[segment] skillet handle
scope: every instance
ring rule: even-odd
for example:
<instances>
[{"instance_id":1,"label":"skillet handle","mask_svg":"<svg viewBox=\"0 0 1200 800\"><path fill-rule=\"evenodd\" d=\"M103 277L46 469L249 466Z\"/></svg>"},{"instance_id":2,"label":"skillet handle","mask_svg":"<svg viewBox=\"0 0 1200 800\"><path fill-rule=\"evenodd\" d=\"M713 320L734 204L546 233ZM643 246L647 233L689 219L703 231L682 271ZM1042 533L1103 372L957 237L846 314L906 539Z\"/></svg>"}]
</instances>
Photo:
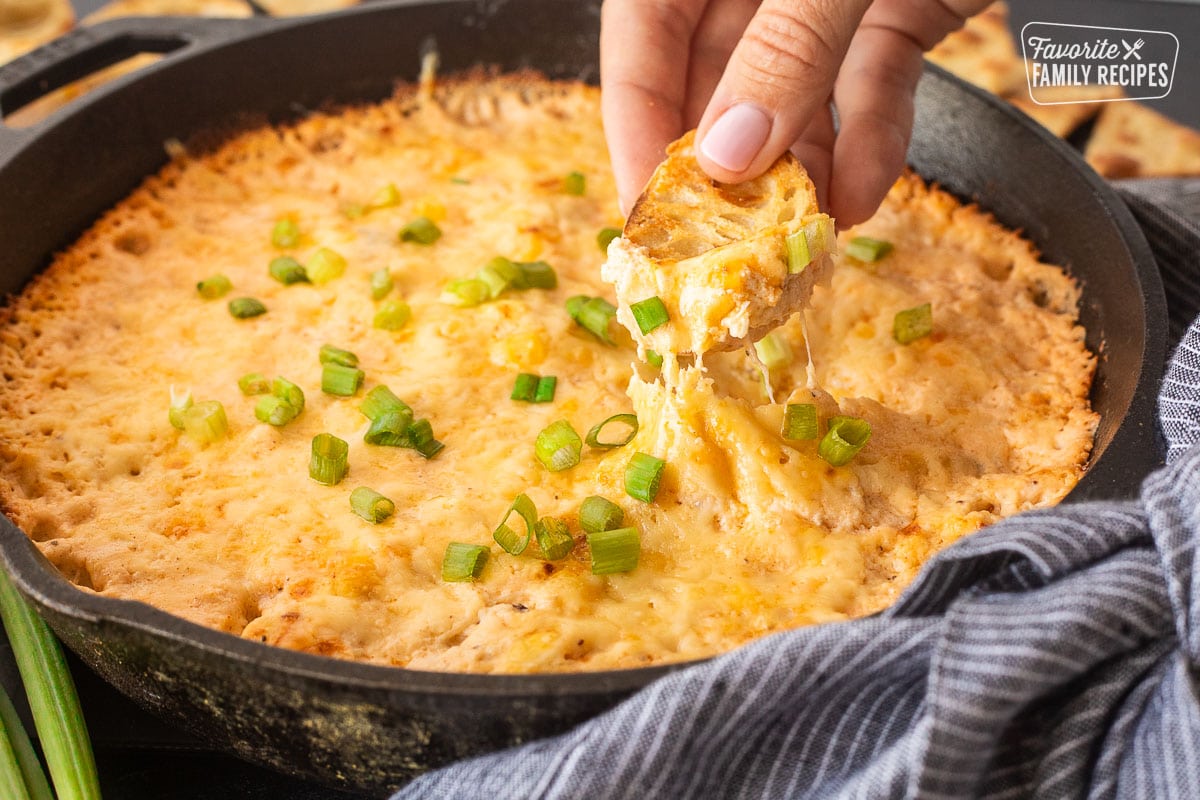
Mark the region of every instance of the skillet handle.
<instances>
[{"instance_id":1,"label":"skillet handle","mask_svg":"<svg viewBox=\"0 0 1200 800\"><path fill-rule=\"evenodd\" d=\"M20 128L9 125L4 121L11 113L60 88L104 68L142 53L159 54L169 59L173 53L214 46L256 31L271 22L262 18L226 19L190 17L134 17L103 22L93 26L81 26L0 68L0 155L19 147L22 143L35 137L42 123Z\"/></svg>"}]
</instances>

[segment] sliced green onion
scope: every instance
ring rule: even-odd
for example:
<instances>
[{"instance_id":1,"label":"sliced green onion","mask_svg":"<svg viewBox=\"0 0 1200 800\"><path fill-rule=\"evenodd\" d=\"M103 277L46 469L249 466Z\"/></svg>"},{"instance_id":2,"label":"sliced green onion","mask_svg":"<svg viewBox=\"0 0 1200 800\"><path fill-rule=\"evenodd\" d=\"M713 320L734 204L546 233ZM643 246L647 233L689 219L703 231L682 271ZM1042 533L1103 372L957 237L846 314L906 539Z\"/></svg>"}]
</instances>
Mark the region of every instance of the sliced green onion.
<instances>
[{"instance_id":1,"label":"sliced green onion","mask_svg":"<svg viewBox=\"0 0 1200 800\"><path fill-rule=\"evenodd\" d=\"M930 302L925 304L901 311L895 315L893 325L893 337L898 344L906 345L921 338L929 336L933 330L933 323Z\"/></svg>"},{"instance_id":2,"label":"sliced green onion","mask_svg":"<svg viewBox=\"0 0 1200 800\"><path fill-rule=\"evenodd\" d=\"M413 446L416 447L420 445L433 440L434 436L431 424L428 419L421 418L416 420L410 424L408 432L413 442Z\"/></svg>"},{"instance_id":3,"label":"sliced green onion","mask_svg":"<svg viewBox=\"0 0 1200 800\"><path fill-rule=\"evenodd\" d=\"M663 364L663 357L655 351L651 349L646 349L645 353L647 363L657 368L661 368Z\"/></svg>"},{"instance_id":4,"label":"sliced green onion","mask_svg":"<svg viewBox=\"0 0 1200 800\"><path fill-rule=\"evenodd\" d=\"M347 218L352 220L361 218L366 214L367 208L363 204L356 202L345 202L340 209L342 214Z\"/></svg>"},{"instance_id":5,"label":"sliced green onion","mask_svg":"<svg viewBox=\"0 0 1200 800\"><path fill-rule=\"evenodd\" d=\"M580 524L585 532L593 533L612 530L620 527L624 520L624 513L620 506L598 495L593 495L586 498L581 505L579 513Z\"/></svg>"},{"instance_id":6,"label":"sliced green onion","mask_svg":"<svg viewBox=\"0 0 1200 800\"><path fill-rule=\"evenodd\" d=\"M489 261L485 266L478 271L475 278L488 285L490 299L494 299L509 288L526 288L520 266L505 257L497 256Z\"/></svg>"},{"instance_id":7,"label":"sliced green onion","mask_svg":"<svg viewBox=\"0 0 1200 800\"><path fill-rule=\"evenodd\" d=\"M297 417L301 411L295 406L283 399L274 395L264 395L256 402L254 413L257 419L273 426L278 427L285 425Z\"/></svg>"},{"instance_id":8,"label":"sliced green onion","mask_svg":"<svg viewBox=\"0 0 1200 800\"><path fill-rule=\"evenodd\" d=\"M631 413L622 413L611 416L594 426L588 431L585 441L591 447L601 449L611 449L627 445L636 435L639 429L639 424L636 415ZM624 425L630 429L623 439L612 441L602 442L599 438L604 428L613 423Z\"/></svg>"},{"instance_id":9,"label":"sliced green onion","mask_svg":"<svg viewBox=\"0 0 1200 800\"><path fill-rule=\"evenodd\" d=\"M865 419L846 416L835 416L829 420L827 432L818 445L818 455L833 466L843 466L851 461L867 442L871 435L871 426Z\"/></svg>"},{"instance_id":10,"label":"sliced green onion","mask_svg":"<svg viewBox=\"0 0 1200 800\"><path fill-rule=\"evenodd\" d=\"M184 424L183 413L194 404L190 389L179 393L173 385L169 388L170 398L170 404L168 414L168 420L173 427L180 430L184 430Z\"/></svg>"},{"instance_id":11,"label":"sliced green onion","mask_svg":"<svg viewBox=\"0 0 1200 800\"><path fill-rule=\"evenodd\" d=\"M197 283L196 288L201 297L205 299L216 299L221 297L228 293L232 288L232 283L228 277L222 274L215 274Z\"/></svg>"},{"instance_id":12,"label":"sliced green onion","mask_svg":"<svg viewBox=\"0 0 1200 800\"><path fill-rule=\"evenodd\" d=\"M785 237L789 274L800 273L815 259L836 249L836 232L833 220L825 216L820 216L803 224L801 228Z\"/></svg>"},{"instance_id":13,"label":"sliced green onion","mask_svg":"<svg viewBox=\"0 0 1200 800\"><path fill-rule=\"evenodd\" d=\"M398 233L398 237L401 242L410 242L425 245L431 245L441 237L442 232L434 222L427 217L418 216L403 226Z\"/></svg>"},{"instance_id":14,"label":"sliced green onion","mask_svg":"<svg viewBox=\"0 0 1200 800\"><path fill-rule=\"evenodd\" d=\"M512 555L520 555L527 547L533 533L537 518L536 508L532 500L525 494L521 493L516 497L493 533L493 538L501 548ZM519 534L506 524L515 511L524 521L524 535Z\"/></svg>"},{"instance_id":15,"label":"sliced green onion","mask_svg":"<svg viewBox=\"0 0 1200 800\"><path fill-rule=\"evenodd\" d=\"M360 411L370 419L374 420L386 413L393 412L407 412L411 420L412 412L410 407L400 399L385 385L379 385L370 390L366 395L360 407Z\"/></svg>"},{"instance_id":16,"label":"sliced green onion","mask_svg":"<svg viewBox=\"0 0 1200 800\"><path fill-rule=\"evenodd\" d=\"M640 534L636 528L629 527L586 534L591 553L592 573L598 575L622 573L631 571L637 567L640 554Z\"/></svg>"},{"instance_id":17,"label":"sliced green onion","mask_svg":"<svg viewBox=\"0 0 1200 800\"><path fill-rule=\"evenodd\" d=\"M334 363L326 363L323 368L321 389L324 393L340 396L353 396L359 391L365 378L363 370Z\"/></svg>"},{"instance_id":18,"label":"sliced green onion","mask_svg":"<svg viewBox=\"0 0 1200 800\"><path fill-rule=\"evenodd\" d=\"M616 345L609 332L609 324L616 315L616 308L606 300L598 297L575 296L567 300L567 310L576 323L605 343L611 345Z\"/></svg>"},{"instance_id":19,"label":"sliced green onion","mask_svg":"<svg viewBox=\"0 0 1200 800\"><path fill-rule=\"evenodd\" d=\"M54 800L54 796L32 743L9 696L0 687L0 797L16 800Z\"/></svg>"},{"instance_id":20,"label":"sliced green onion","mask_svg":"<svg viewBox=\"0 0 1200 800\"><path fill-rule=\"evenodd\" d=\"M444 581L453 582L473 581L480 576L488 560L489 552L488 547L457 542L452 542L447 545L444 555L442 566L442 577Z\"/></svg>"},{"instance_id":21,"label":"sliced green onion","mask_svg":"<svg viewBox=\"0 0 1200 800\"><path fill-rule=\"evenodd\" d=\"M5 570L0 569L0 614L23 682L37 732L57 796L66 800L97 800L101 797L93 753L77 692L61 648L46 624L20 595Z\"/></svg>"},{"instance_id":22,"label":"sliced green onion","mask_svg":"<svg viewBox=\"0 0 1200 800\"><path fill-rule=\"evenodd\" d=\"M413 422L412 411L405 407L404 409L386 411L373 418L367 431L364 435L364 441L373 445L397 447L413 447L413 442L409 430Z\"/></svg>"},{"instance_id":23,"label":"sliced green onion","mask_svg":"<svg viewBox=\"0 0 1200 800\"><path fill-rule=\"evenodd\" d=\"M309 258L307 266L307 273L311 282L318 285L327 283L342 276L348 266L345 258L334 250L324 247L320 247Z\"/></svg>"},{"instance_id":24,"label":"sliced green onion","mask_svg":"<svg viewBox=\"0 0 1200 800\"><path fill-rule=\"evenodd\" d=\"M802 404L786 404L781 434L784 439L793 440L813 440L818 438L818 416L816 404L810 403Z\"/></svg>"},{"instance_id":25,"label":"sliced green onion","mask_svg":"<svg viewBox=\"0 0 1200 800\"><path fill-rule=\"evenodd\" d=\"M509 398L516 401L529 402L533 402L539 383L539 376L528 373L520 373L514 381L514 386L511 394Z\"/></svg>"},{"instance_id":26,"label":"sliced green onion","mask_svg":"<svg viewBox=\"0 0 1200 800\"><path fill-rule=\"evenodd\" d=\"M545 289L553 289L557 287L557 276L555 270L547 262L536 261L534 262L521 262L517 264L521 274L522 288Z\"/></svg>"},{"instance_id":27,"label":"sliced green onion","mask_svg":"<svg viewBox=\"0 0 1200 800\"><path fill-rule=\"evenodd\" d=\"M394 514L395 510L394 502L373 489L364 486L354 489L350 496L350 505L354 513L371 523L378 524Z\"/></svg>"},{"instance_id":28,"label":"sliced green onion","mask_svg":"<svg viewBox=\"0 0 1200 800\"><path fill-rule=\"evenodd\" d=\"M353 353L344 349L339 348L331 344L323 344L319 351L319 362L323 365L332 363L348 367L357 367L359 364L359 358Z\"/></svg>"},{"instance_id":29,"label":"sliced green onion","mask_svg":"<svg viewBox=\"0 0 1200 800\"><path fill-rule=\"evenodd\" d=\"M541 376L538 381L532 402L537 403L545 403L552 402L556 392L557 376Z\"/></svg>"},{"instance_id":30,"label":"sliced green onion","mask_svg":"<svg viewBox=\"0 0 1200 800\"><path fill-rule=\"evenodd\" d=\"M576 295L568 298L564 304L569 315L573 320L577 321L580 313L583 307L591 298L584 295Z\"/></svg>"},{"instance_id":31,"label":"sliced green onion","mask_svg":"<svg viewBox=\"0 0 1200 800\"><path fill-rule=\"evenodd\" d=\"M630 309L642 334L647 334L669 321L669 316L664 303L659 297L654 296L645 300L631 304Z\"/></svg>"},{"instance_id":32,"label":"sliced green onion","mask_svg":"<svg viewBox=\"0 0 1200 800\"><path fill-rule=\"evenodd\" d=\"M537 458L549 471L556 472L571 468L579 463L583 444L582 440L567 420L561 419L553 423L538 434L535 444L535 453Z\"/></svg>"},{"instance_id":33,"label":"sliced green onion","mask_svg":"<svg viewBox=\"0 0 1200 800\"><path fill-rule=\"evenodd\" d=\"M543 556L546 560L555 561L566 557L574 549L575 541L566 523L559 519L552 517L545 517L537 522L534 529L536 539Z\"/></svg>"},{"instance_id":34,"label":"sliced green onion","mask_svg":"<svg viewBox=\"0 0 1200 800\"><path fill-rule=\"evenodd\" d=\"M597 234L597 243L601 251L607 252L608 248L612 241L622 236L622 230L617 228L605 227Z\"/></svg>"},{"instance_id":35,"label":"sliced green onion","mask_svg":"<svg viewBox=\"0 0 1200 800\"><path fill-rule=\"evenodd\" d=\"M412 317L412 312L410 307L406 302L398 300L390 300L381 304L374 316L372 324L377 329L393 331L403 328Z\"/></svg>"},{"instance_id":36,"label":"sliced green onion","mask_svg":"<svg viewBox=\"0 0 1200 800\"><path fill-rule=\"evenodd\" d=\"M340 482L348 473L348 458L349 446L347 442L329 433L320 433L312 439L309 471L310 477L320 483L331 486Z\"/></svg>"},{"instance_id":37,"label":"sliced green onion","mask_svg":"<svg viewBox=\"0 0 1200 800\"><path fill-rule=\"evenodd\" d=\"M572 171L565 176L563 183L563 191L569 195L582 196L586 193L586 176L582 173L578 171Z\"/></svg>"},{"instance_id":38,"label":"sliced green onion","mask_svg":"<svg viewBox=\"0 0 1200 800\"><path fill-rule=\"evenodd\" d=\"M238 384L240 390L244 395L251 396L269 393L271 390L271 385L267 378L261 373L255 372L245 374L239 379Z\"/></svg>"},{"instance_id":39,"label":"sliced green onion","mask_svg":"<svg viewBox=\"0 0 1200 800\"><path fill-rule=\"evenodd\" d=\"M373 300L380 300L391 292L394 287L394 282L390 270L382 268L372 273L370 277L370 287L371 295Z\"/></svg>"},{"instance_id":40,"label":"sliced green onion","mask_svg":"<svg viewBox=\"0 0 1200 800\"><path fill-rule=\"evenodd\" d=\"M769 370L776 370L790 365L794 359L794 355L789 343L779 333L771 332L754 344L755 351L762 364Z\"/></svg>"},{"instance_id":41,"label":"sliced green onion","mask_svg":"<svg viewBox=\"0 0 1200 800\"><path fill-rule=\"evenodd\" d=\"M183 431L197 441L205 444L214 442L224 437L228 430L228 423L225 409L219 401L211 400L194 404L182 412Z\"/></svg>"},{"instance_id":42,"label":"sliced green onion","mask_svg":"<svg viewBox=\"0 0 1200 800\"><path fill-rule=\"evenodd\" d=\"M273 228L271 237L272 243L275 247L282 249L295 247L298 244L300 236L300 231L296 222L290 219L284 218L276 222Z\"/></svg>"},{"instance_id":43,"label":"sliced green onion","mask_svg":"<svg viewBox=\"0 0 1200 800\"><path fill-rule=\"evenodd\" d=\"M435 438L414 447L418 453L428 460L433 458L445 448L445 444Z\"/></svg>"},{"instance_id":44,"label":"sliced green onion","mask_svg":"<svg viewBox=\"0 0 1200 800\"><path fill-rule=\"evenodd\" d=\"M275 258L270 262L268 271L272 278L285 285L289 285L301 282L309 282L307 271L297 260L290 256L281 256Z\"/></svg>"},{"instance_id":45,"label":"sliced green onion","mask_svg":"<svg viewBox=\"0 0 1200 800\"><path fill-rule=\"evenodd\" d=\"M470 185L471 181L467 179L460 177L456 176L450 178L450 182L454 184L461 185Z\"/></svg>"},{"instance_id":46,"label":"sliced green onion","mask_svg":"<svg viewBox=\"0 0 1200 800\"><path fill-rule=\"evenodd\" d=\"M654 501L659 491L662 476L665 466L665 461L645 453L638 452L631 458L624 475L624 481L626 493L633 498L649 503Z\"/></svg>"},{"instance_id":47,"label":"sliced green onion","mask_svg":"<svg viewBox=\"0 0 1200 800\"><path fill-rule=\"evenodd\" d=\"M396 206L400 203L401 199L400 193L395 184L389 183L377 190L368 204L366 210L374 210Z\"/></svg>"},{"instance_id":48,"label":"sliced green onion","mask_svg":"<svg viewBox=\"0 0 1200 800\"><path fill-rule=\"evenodd\" d=\"M304 394L300 387L284 378L280 377L276 377L272 384L272 394L296 408L297 414L305 408L305 399Z\"/></svg>"},{"instance_id":49,"label":"sliced green onion","mask_svg":"<svg viewBox=\"0 0 1200 800\"><path fill-rule=\"evenodd\" d=\"M408 433L412 441L412 447L421 455L427 459L431 459L443 450L445 445L434 437L431 424L427 419L419 419L412 423L408 429Z\"/></svg>"},{"instance_id":50,"label":"sliced green onion","mask_svg":"<svg viewBox=\"0 0 1200 800\"><path fill-rule=\"evenodd\" d=\"M472 278L454 280L446 285L439 298L441 302L460 307L472 307L477 306L491 299L491 291L489 285L481 279Z\"/></svg>"},{"instance_id":51,"label":"sliced green onion","mask_svg":"<svg viewBox=\"0 0 1200 800\"><path fill-rule=\"evenodd\" d=\"M229 313L234 317L238 319L246 319L256 317L266 313L267 309L263 303L255 298L249 297L240 297L229 301L228 306Z\"/></svg>"},{"instance_id":52,"label":"sliced green onion","mask_svg":"<svg viewBox=\"0 0 1200 800\"><path fill-rule=\"evenodd\" d=\"M797 274L810 264L813 258L805 231L801 229L786 236L785 240L788 262L788 274Z\"/></svg>"},{"instance_id":53,"label":"sliced green onion","mask_svg":"<svg viewBox=\"0 0 1200 800\"><path fill-rule=\"evenodd\" d=\"M893 246L889 241L860 236L851 240L844 250L846 255L861 262L876 262L892 251Z\"/></svg>"}]
</instances>

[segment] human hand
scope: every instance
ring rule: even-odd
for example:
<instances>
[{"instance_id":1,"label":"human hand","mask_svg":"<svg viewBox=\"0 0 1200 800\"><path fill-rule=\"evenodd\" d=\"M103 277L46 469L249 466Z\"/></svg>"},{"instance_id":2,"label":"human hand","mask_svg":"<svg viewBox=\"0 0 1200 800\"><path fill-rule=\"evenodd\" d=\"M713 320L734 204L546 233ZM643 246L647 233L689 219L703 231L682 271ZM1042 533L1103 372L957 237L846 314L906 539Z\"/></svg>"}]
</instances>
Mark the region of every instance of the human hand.
<instances>
[{"instance_id":1,"label":"human hand","mask_svg":"<svg viewBox=\"0 0 1200 800\"><path fill-rule=\"evenodd\" d=\"M822 204L842 227L863 221L873 213L904 165L913 119L913 98L922 67L922 53L988 4L987 0L737 0L608 0L603 4L600 48L603 117L622 209L628 212L663 153L667 144L696 126L698 163L710 177L725 183L756 178L790 147L815 182ZM837 107L839 129L835 132L829 103Z\"/></svg>"}]
</instances>

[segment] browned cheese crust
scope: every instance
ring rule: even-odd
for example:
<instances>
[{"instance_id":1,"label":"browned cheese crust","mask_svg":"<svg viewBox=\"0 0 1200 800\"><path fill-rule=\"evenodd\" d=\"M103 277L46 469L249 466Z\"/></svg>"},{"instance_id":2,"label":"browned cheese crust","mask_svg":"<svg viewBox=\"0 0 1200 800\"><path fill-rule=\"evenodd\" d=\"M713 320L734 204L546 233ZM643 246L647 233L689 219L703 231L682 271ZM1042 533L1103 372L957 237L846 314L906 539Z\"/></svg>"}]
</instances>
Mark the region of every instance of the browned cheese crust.
<instances>
[{"instance_id":1,"label":"browned cheese crust","mask_svg":"<svg viewBox=\"0 0 1200 800\"><path fill-rule=\"evenodd\" d=\"M578 327L563 310L568 296L613 296L599 275L598 230L621 225L600 122L598 90L526 77L476 77L443 83L430 98L406 87L382 104L240 133L209 154L183 153L97 222L0 311L0 504L66 577L90 593L150 603L194 622L280 647L411 668L484 672L536 672L630 667L709 656L778 630L870 614L891 603L933 551L1003 516L1056 502L1073 487L1089 454L1096 418L1086 402L1094 362L1076 319L1078 288L1015 233L910 175L899 180L875 218L847 233L888 239L896 249L874 265L840 258L831 284L815 290L805 343L798 316L780 329L797 358L770 376L779 402L769 400L758 363L744 352L716 353L682 375L669 397L655 369L639 363L628 336L607 347ZM834 468L818 457L815 443L781 438L782 401L805 396L806 344L812 351L822 417L847 413L870 421L873 437L850 465ZM434 459L363 442L362 393L385 384L430 422L446 449ZM641 561L628 574L593 575L577 509L593 493L615 500L641 536ZM608 452L584 447L580 465L552 474L537 461L532 444L543 427L565 418L580 432L621 411L637 413L641 428L631 444ZM502 553L490 534L520 492L569 526L576 548L561 561ZM507 292L471 309L440 302L447 281L470 276L495 255L553 265L558 288ZM308 402L299 417L280 429L258 422L237 380L250 371L285 377L303 387ZM167 413L171 386L225 405L229 434L207 446L172 428ZM323 284L282 285L267 275L270 259L291 254L303 263L322 245L346 257L346 274ZM318 349L326 342L357 353L367 381L354 399L322 393ZM324 431L349 442L350 475L335 487L308 478L310 441ZM368 276L388 268L413 318L397 332L375 328ZM623 471L635 450L667 459L662 488L652 504L624 495ZM491 559L475 582L442 581L442 554L453 541L491 546ZM905 346L891 339L893 315L925 301L933 304L934 334ZM395 501L396 515L374 526L350 512L349 493L367 485ZM508 399L518 372L558 376L554 402L529 405ZM444 235L429 246L398 241L397 230L418 214L436 221ZM216 272L229 276L234 291L219 300L202 300L194 286ZM233 319L226 300L256 296L269 311L252 319ZM286 217L302 231L295 247L273 247L271 228ZM563 177L574 170L587 175L583 197L563 191ZM390 182L398 201L363 209Z\"/></svg>"}]
</instances>

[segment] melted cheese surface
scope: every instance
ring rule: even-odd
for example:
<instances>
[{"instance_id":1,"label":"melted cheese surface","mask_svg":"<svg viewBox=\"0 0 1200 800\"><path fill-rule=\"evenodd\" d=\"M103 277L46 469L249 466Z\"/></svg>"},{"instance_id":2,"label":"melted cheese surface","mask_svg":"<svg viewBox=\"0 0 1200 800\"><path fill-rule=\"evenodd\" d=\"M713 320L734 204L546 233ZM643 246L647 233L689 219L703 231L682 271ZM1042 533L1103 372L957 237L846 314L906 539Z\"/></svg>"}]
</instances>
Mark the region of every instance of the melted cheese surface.
<instances>
[{"instance_id":1,"label":"melted cheese surface","mask_svg":"<svg viewBox=\"0 0 1200 800\"><path fill-rule=\"evenodd\" d=\"M563 305L572 294L612 296L600 276L599 229L621 226L593 89L522 77L451 81L427 99L408 89L381 105L240 134L210 155L178 157L84 235L0 314L0 504L64 574L87 591L147 602L195 622L282 647L432 671L529 672L631 667L714 655L770 632L873 613L892 602L931 553L1001 516L1058 501L1078 480L1097 421L1086 400L1093 362L1074 317L1079 291L1058 268L1040 263L1029 244L912 176L902 177L875 218L852 232L892 240L894 253L873 266L842 259L829 286L815 290L805 343L798 318L780 329L797 353L812 351L822 414L846 413L870 420L873 438L851 465L835 469L817 457L814 443L781 439L782 403L769 403L756 362L744 352L712 354L667 388L624 335L606 347L572 322ZM366 445L360 400L321 393L318 349L327 342L358 354L368 389L384 383L429 421L447 449L428 462L411 450ZM628 574L594 576L576 514L581 500L594 493L616 501L642 536L641 563ZM473 309L454 308L437 300L446 281L470 276L495 255L550 262L559 276L556 290L511 291ZM552 474L534 458L534 438L550 422L567 418L580 433L613 414L633 411L642 423L634 443L609 452L585 448L579 466ZM519 492L568 524L579 543L564 561L507 555L490 534ZM284 376L305 389L307 409L284 428L259 423L236 381L249 371ZM177 432L166 419L171 385L225 405L229 436L206 447ZM304 260L321 245L346 256L346 274L326 284L283 286L268 276L267 263L282 253ZM399 332L375 329L368 275L389 268L414 318ZM349 476L335 487L308 478L309 441L324 431L350 442ZM636 450L667 459L663 488L652 505L623 494L622 471ZM452 540L492 546L489 564L475 583L443 582L441 557ZM934 304L935 334L906 347L891 340L892 315L923 302ZM348 496L356 486L370 486L396 502L395 516L374 526L351 513ZM558 376L555 402L529 405L508 399L518 372ZM397 229L418 214L434 218L444 235L430 247L397 241ZM779 400L806 398L804 358L772 377ZM400 204L348 217L345 207L366 202L389 181L399 189ZM230 276L235 290L219 301L201 300L194 284L216 272ZM296 248L273 248L271 227L286 216L303 231ZM269 310L253 320L230 317L226 299L256 296ZM588 179L582 198L562 191L563 176L577 169Z\"/></svg>"}]
</instances>

